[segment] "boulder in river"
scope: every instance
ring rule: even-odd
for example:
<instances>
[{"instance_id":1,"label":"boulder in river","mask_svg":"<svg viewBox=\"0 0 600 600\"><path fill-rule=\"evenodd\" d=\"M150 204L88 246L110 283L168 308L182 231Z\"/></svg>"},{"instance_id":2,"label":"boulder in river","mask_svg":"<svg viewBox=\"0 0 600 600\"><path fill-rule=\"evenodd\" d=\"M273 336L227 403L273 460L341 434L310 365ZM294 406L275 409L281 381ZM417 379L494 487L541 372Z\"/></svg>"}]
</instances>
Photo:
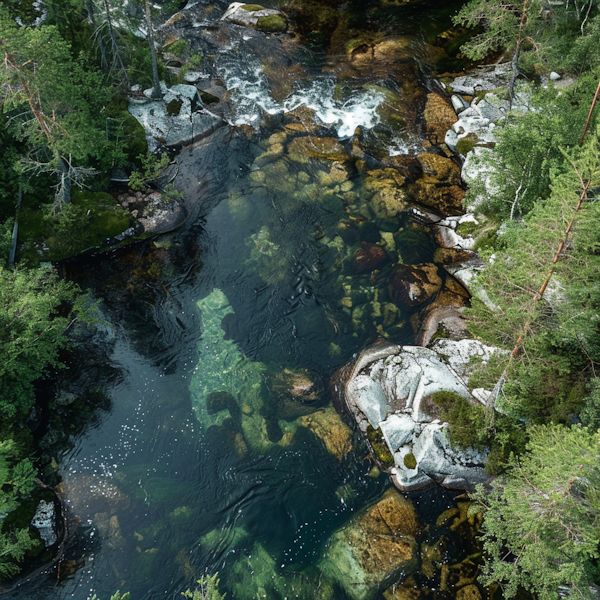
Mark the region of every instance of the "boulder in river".
<instances>
[{"instance_id":1,"label":"boulder in river","mask_svg":"<svg viewBox=\"0 0 600 600\"><path fill-rule=\"evenodd\" d=\"M329 452L340 462L352 448L352 432L349 426L344 423L339 415L332 406L303 417L299 421L301 426L308 428L312 433L322 440Z\"/></svg>"},{"instance_id":2,"label":"boulder in river","mask_svg":"<svg viewBox=\"0 0 600 600\"><path fill-rule=\"evenodd\" d=\"M202 102L198 90L195 86L180 84L168 89L163 85L163 99L154 101L132 102L129 107L129 112L138 120L145 130L150 149L156 148L158 142L174 149L189 145L206 137L225 124L223 120L202 108Z\"/></svg>"},{"instance_id":3,"label":"boulder in river","mask_svg":"<svg viewBox=\"0 0 600 600\"><path fill-rule=\"evenodd\" d=\"M389 281L389 294L395 304L406 306L416 306L425 302L441 289L442 285L442 280L439 274L437 266L431 263L423 263L415 265L400 265L396 266Z\"/></svg>"},{"instance_id":4,"label":"boulder in river","mask_svg":"<svg viewBox=\"0 0 600 600\"><path fill-rule=\"evenodd\" d=\"M354 517L344 528L336 532L332 537L321 564L324 575L339 585L354 600L366 600L373 598L391 584L414 572L418 565L416 536L418 525L415 511L411 502L392 488L388 490L377 503Z\"/></svg>"},{"instance_id":5,"label":"boulder in river","mask_svg":"<svg viewBox=\"0 0 600 600\"><path fill-rule=\"evenodd\" d=\"M256 29L265 32L285 32L287 28L287 21L283 13L279 10L266 8L257 4L250 4L235 2L230 4L226 12L221 18L222 21L229 21L235 24Z\"/></svg>"},{"instance_id":6,"label":"boulder in river","mask_svg":"<svg viewBox=\"0 0 600 600\"><path fill-rule=\"evenodd\" d=\"M424 117L427 137L433 145L443 143L447 132L457 120L456 113L451 102L447 98L436 92L430 92L427 96L424 112Z\"/></svg>"},{"instance_id":7,"label":"boulder in river","mask_svg":"<svg viewBox=\"0 0 600 600\"><path fill-rule=\"evenodd\" d=\"M440 421L437 407L432 399L434 392L449 391L477 404L461 376L433 350L421 347L401 346L382 340L365 349L353 365L344 367L334 375L332 389L337 406L344 403L364 433L375 432L385 447L387 455L393 458L393 466L388 465L395 485L404 491L427 487L437 482L449 488L468 489L488 479L483 468L486 457L485 452L474 449L461 450L451 446L448 434L448 424ZM372 443L374 454L379 456ZM369 434L369 441L375 437Z\"/></svg>"},{"instance_id":8,"label":"boulder in river","mask_svg":"<svg viewBox=\"0 0 600 600\"><path fill-rule=\"evenodd\" d=\"M352 269L358 274L370 273L388 263L390 259L382 246L365 242L361 242L360 246L355 253L352 259Z\"/></svg>"},{"instance_id":9,"label":"boulder in river","mask_svg":"<svg viewBox=\"0 0 600 600\"><path fill-rule=\"evenodd\" d=\"M292 140L288 147L288 154L291 160L300 163L308 163L311 157L318 159L326 159L336 161L347 161L349 157L345 149L337 139L330 137L326 137L322 138L318 137L309 136L307 137L297 137Z\"/></svg>"}]
</instances>

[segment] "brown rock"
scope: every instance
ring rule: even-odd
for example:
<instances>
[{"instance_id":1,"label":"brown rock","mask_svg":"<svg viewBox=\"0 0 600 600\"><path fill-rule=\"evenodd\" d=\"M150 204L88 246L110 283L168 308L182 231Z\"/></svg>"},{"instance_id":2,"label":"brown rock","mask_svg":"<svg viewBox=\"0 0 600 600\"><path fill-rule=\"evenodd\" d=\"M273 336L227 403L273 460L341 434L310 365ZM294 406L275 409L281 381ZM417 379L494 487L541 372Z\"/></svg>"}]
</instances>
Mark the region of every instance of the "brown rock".
<instances>
[{"instance_id":1,"label":"brown rock","mask_svg":"<svg viewBox=\"0 0 600 600\"><path fill-rule=\"evenodd\" d=\"M422 168L424 180L429 183L437 183L451 185L459 185L461 182L461 169L453 160L436 154L428 153L421 153L417 158Z\"/></svg>"},{"instance_id":2,"label":"brown rock","mask_svg":"<svg viewBox=\"0 0 600 600\"><path fill-rule=\"evenodd\" d=\"M425 121L426 131L426 136L432 144L440 144L444 142L446 133L458 119L450 101L436 92L428 93L423 116Z\"/></svg>"},{"instance_id":3,"label":"brown rock","mask_svg":"<svg viewBox=\"0 0 600 600\"><path fill-rule=\"evenodd\" d=\"M433 262L437 264L447 265L467 262L473 259L475 255L472 251L453 248L437 248L434 254Z\"/></svg>"},{"instance_id":4,"label":"brown rock","mask_svg":"<svg viewBox=\"0 0 600 600\"><path fill-rule=\"evenodd\" d=\"M300 418L300 425L307 428L323 441L328 451L341 462L346 455L352 448L352 430L342 421L340 416L332 406L328 408Z\"/></svg>"},{"instance_id":5,"label":"brown rock","mask_svg":"<svg viewBox=\"0 0 600 600\"><path fill-rule=\"evenodd\" d=\"M409 197L415 202L427 207L439 215L445 216L463 214L464 212L462 201L465 196L465 191L457 185L442 185L428 182L426 178L422 178L414 183L409 185L407 189Z\"/></svg>"},{"instance_id":6,"label":"brown rock","mask_svg":"<svg viewBox=\"0 0 600 600\"><path fill-rule=\"evenodd\" d=\"M344 528L333 535L322 564L323 572L346 591L349 596L355 600L365 600L372 597L390 585L401 575L405 576L415 571L418 564L416 543L414 537L418 529L416 514L412 503L392 488L388 490L377 503L352 519Z\"/></svg>"},{"instance_id":7,"label":"brown rock","mask_svg":"<svg viewBox=\"0 0 600 600\"><path fill-rule=\"evenodd\" d=\"M470 584L460 589L456 594L456 600L481 600L482 598L481 594L479 590L476 585Z\"/></svg>"},{"instance_id":8,"label":"brown rock","mask_svg":"<svg viewBox=\"0 0 600 600\"><path fill-rule=\"evenodd\" d=\"M386 264L390 260L384 249L380 245L365 242L361 242L360 246L356 252L352 260L352 269L358 274L370 273Z\"/></svg>"},{"instance_id":9,"label":"brown rock","mask_svg":"<svg viewBox=\"0 0 600 600\"><path fill-rule=\"evenodd\" d=\"M399 188L387 188L379 191L372 198L370 204L376 216L383 219L397 217L402 211L406 209L408 205L406 192Z\"/></svg>"},{"instance_id":10,"label":"brown rock","mask_svg":"<svg viewBox=\"0 0 600 600\"><path fill-rule=\"evenodd\" d=\"M344 148L335 138L324 138L310 136L306 137L298 137L293 139L288 147L288 155L291 160L300 163L308 163L310 158L325 159L336 161L347 161L349 157Z\"/></svg>"},{"instance_id":11,"label":"brown rock","mask_svg":"<svg viewBox=\"0 0 600 600\"><path fill-rule=\"evenodd\" d=\"M418 587L412 576L410 578L399 585L394 584L394 585L386 590L383 594L385 600L418 600L426 595L422 589Z\"/></svg>"},{"instance_id":12,"label":"brown rock","mask_svg":"<svg viewBox=\"0 0 600 600\"><path fill-rule=\"evenodd\" d=\"M414 265L400 265L396 266L389 281L389 294L395 304L405 306L416 306L425 302L441 289L442 285L442 280L440 276L436 265L429 263Z\"/></svg>"}]
</instances>

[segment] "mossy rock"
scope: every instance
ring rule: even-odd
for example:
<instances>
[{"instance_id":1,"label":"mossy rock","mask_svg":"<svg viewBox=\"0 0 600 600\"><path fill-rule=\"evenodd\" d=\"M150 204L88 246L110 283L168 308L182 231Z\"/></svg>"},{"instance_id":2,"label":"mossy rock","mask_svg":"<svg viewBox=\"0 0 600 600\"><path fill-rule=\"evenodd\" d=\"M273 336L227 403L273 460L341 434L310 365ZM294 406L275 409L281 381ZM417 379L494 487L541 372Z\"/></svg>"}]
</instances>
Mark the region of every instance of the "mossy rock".
<instances>
[{"instance_id":1,"label":"mossy rock","mask_svg":"<svg viewBox=\"0 0 600 600\"><path fill-rule=\"evenodd\" d=\"M41 241L47 246L48 250L41 259L51 261L59 261L99 246L109 238L116 236L132 226L134 221L129 212L122 208L111 195L106 193L74 190L72 196L72 203L64 206L62 211L55 217L47 216L37 208L24 207L21 213L19 235L20 244L28 240Z\"/></svg>"},{"instance_id":2,"label":"mossy rock","mask_svg":"<svg viewBox=\"0 0 600 600\"><path fill-rule=\"evenodd\" d=\"M240 8L248 12L254 12L266 9L262 6L257 4L246 4L240 7Z\"/></svg>"},{"instance_id":3,"label":"mossy rock","mask_svg":"<svg viewBox=\"0 0 600 600\"><path fill-rule=\"evenodd\" d=\"M474 147L478 145L479 141L480 141L477 135L473 133L469 133L463 138L462 138L457 142L456 147L457 152L464 156L469 152L473 150Z\"/></svg>"},{"instance_id":4,"label":"mossy rock","mask_svg":"<svg viewBox=\"0 0 600 600\"><path fill-rule=\"evenodd\" d=\"M204 105L218 103L220 100L217 96L201 90L199 90L199 94L202 101Z\"/></svg>"},{"instance_id":5,"label":"mossy rock","mask_svg":"<svg viewBox=\"0 0 600 600\"><path fill-rule=\"evenodd\" d=\"M394 458L387 445L381 431L375 429L369 425L367 432L367 436L376 458L383 468L391 468L394 464Z\"/></svg>"},{"instance_id":6,"label":"mossy rock","mask_svg":"<svg viewBox=\"0 0 600 600\"><path fill-rule=\"evenodd\" d=\"M275 15L264 16L259 18L257 22L257 29L260 31L273 33L280 32L285 32L287 28L287 24L285 19L280 15L275 14Z\"/></svg>"},{"instance_id":7,"label":"mossy rock","mask_svg":"<svg viewBox=\"0 0 600 600\"><path fill-rule=\"evenodd\" d=\"M182 100L178 99L174 99L169 102L166 106L167 113L171 116L177 116L180 114L181 108L183 104Z\"/></svg>"}]
</instances>

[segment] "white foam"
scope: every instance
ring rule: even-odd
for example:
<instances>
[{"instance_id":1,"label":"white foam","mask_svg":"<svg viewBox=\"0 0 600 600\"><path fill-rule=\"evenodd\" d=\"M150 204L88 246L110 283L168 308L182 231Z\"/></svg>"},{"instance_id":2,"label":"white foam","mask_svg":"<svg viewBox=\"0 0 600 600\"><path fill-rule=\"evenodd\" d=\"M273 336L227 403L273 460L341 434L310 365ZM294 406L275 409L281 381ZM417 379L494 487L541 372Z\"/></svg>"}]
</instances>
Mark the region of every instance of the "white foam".
<instances>
[{"instance_id":1,"label":"white foam","mask_svg":"<svg viewBox=\"0 0 600 600\"><path fill-rule=\"evenodd\" d=\"M260 62L247 56L241 61L236 52L221 55L220 74L226 85L236 109L235 125L254 124L263 113L274 114L290 112L301 106L314 110L316 117L322 123L335 129L340 138L352 136L358 126L369 129L379 123L378 107L384 99L383 94L369 90L357 89L344 101L334 99L335 81L332 77L314 80L308 88L297 90L281 102L274 101Z\"/></svg>"}]
</instances>

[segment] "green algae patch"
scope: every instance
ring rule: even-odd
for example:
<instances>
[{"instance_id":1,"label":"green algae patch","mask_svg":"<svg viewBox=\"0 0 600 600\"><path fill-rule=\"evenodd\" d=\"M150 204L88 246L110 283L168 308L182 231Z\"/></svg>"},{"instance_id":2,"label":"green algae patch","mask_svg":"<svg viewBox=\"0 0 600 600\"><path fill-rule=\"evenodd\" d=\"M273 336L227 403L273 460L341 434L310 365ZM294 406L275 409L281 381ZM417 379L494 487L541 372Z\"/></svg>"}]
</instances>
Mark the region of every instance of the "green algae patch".
<instances>
[{"instance_id":1,"label":"green algae patch","mask_svg":"<svg viewBox=\"0 0 600 600\"><path fill-rule=\"evenodd\" d=\"M280 15L270 15L268 16L260 17L257 22L257 29L264 32L269 32L273 33L280 32L285 32L287 28L287 24L284 18Z\"/></svg>"},{"instance_id":2,"label":"green algae patch","mask_svg":"<svg viewBox=\"0 0 600 600\"><path fill-rule=\"evenodd\" d=\"M25 258L49 261L59 261L101 246L106 240L122 233L134 224L134 219L127 210L123 209L111 195L102 192L74 191L72 197L72 203L63 206L62 210L54 216L37 208L29 208L26 203L21 212L19 220L19 244L25 244ZM37 248L32 252L33 247Z\"/></svg>"},{"instance_id":3,"label":"green algae patch","mask_svg":"<svg viewBox=\"0 0 600 600\"><path fill-rule=\"evenodd\" d=\"M254 452L263 453L277 445L284 446L289 444L298 425L294 423L278 422L281 432L278 440L271 439L268 423L264 416L265 412L264 397L266 392L264 384L266 367L263 363L251 361L241 352L236 343L225 338L225 332L221 325L224 317L234 312L225 294L220 289L214 289L212 293L197 303L200 314L202 330L202 337L198 347L199 359L190 384L192 404L196 417L204 429L233 421L235 429L242 434L245 442Z\"/></svg>"},{"instance_id":4,"label":"green algae patch","mask_svg":"<svg viewBox=\"0 0 600 600\"><path fill-rule=\"evenodd\" d=\"M248 12L255 12L260 10L264 10L264 8L262 5L254 4L246 4L240 7L240 8Z\"/></svg>"}]
</instances>

